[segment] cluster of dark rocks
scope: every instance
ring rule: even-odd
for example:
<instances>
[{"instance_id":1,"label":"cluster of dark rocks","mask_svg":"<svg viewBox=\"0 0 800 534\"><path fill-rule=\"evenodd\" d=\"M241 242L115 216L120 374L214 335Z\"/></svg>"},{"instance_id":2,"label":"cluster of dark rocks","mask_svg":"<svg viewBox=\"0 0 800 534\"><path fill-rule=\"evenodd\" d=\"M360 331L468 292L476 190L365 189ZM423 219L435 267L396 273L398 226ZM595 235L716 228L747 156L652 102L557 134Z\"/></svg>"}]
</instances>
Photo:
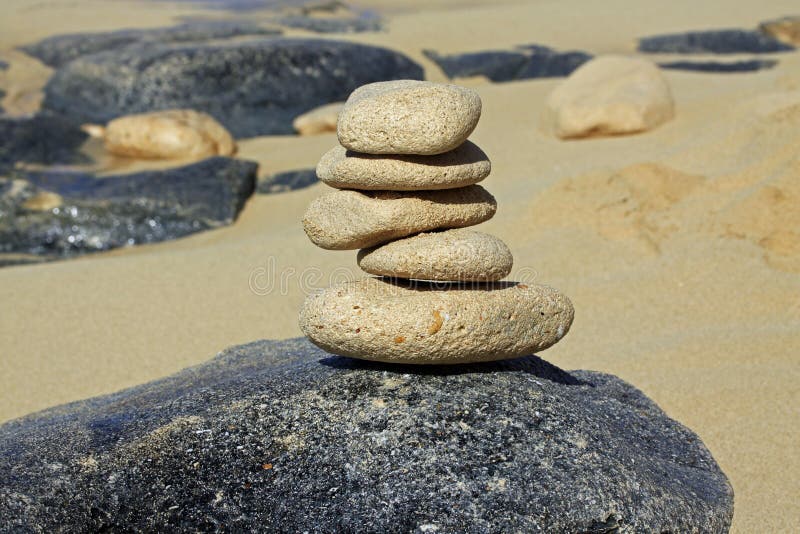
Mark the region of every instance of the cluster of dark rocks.
<instances>
[{"instance_id":1,"label":"cluster of dark rocks","mask_svg":"<svg viewBox=\"0 0 800 534\"><path fill-rule=\"evenodd\" d=\"M756 30L730 29L695 31L652 36L639 39L638 51L645 53L694 55L703 54L723 55L734 54L769 54L796 51L795 45L784 42L767 32L764 23ZM684 60L663 62L659 65L665 69L720 73L750 72L772 68L777 65L777 61L772 59L752 59L733 61L700 60L682 59Z\"/></svg>"},{"instance_id":2,"label":"cluster of dark rocks","mask_svg":"<svg viewBox=\"0 0 800 534\"><path fill-rule=\"evenodd\" d=\"M424 54L441 68L445 75L451 79L475 76L484 76L495 83L526 79L558 77L566 77L593 56L585 51L558 51L542 45L533 44L520 46L512 50L491 50L443 55L431 50L423 50ZM645 37L639 40L638 51L644 53L697 55L695 54L759 54L789 52L797 48L793 45L782 41L764 29L770 26L766 22L756 30L733 29L694 31ZM774 67L778 61L752 59L727 62L708 60L699 61L689 60L663 62L659 65L665 69L723 73L750 72Z\"/></svg>"},{"instance_id":3,"label":"cluster of dark rocks","mask_svg":"<svg viewBox=\"0 0 800 534\"><path fill-rule=\"evenodd\" d=\"M114 394L53 408L0 426L0 515L8 531L208 531L212 530L304 532L728 532L733 512L732 488L699 437L667 416L637 389L615 377L590 371L564 371L534 356L504 362L421 368L332 357L303 339L262 341L229 349L207 363L172 376Z\"/></svg>"},{"instance_id":4,"label":"cluster of dark rocks","mask_svg":"<svg viewBox=\"0 0 800 534\"><path fill-rule=\"evenodd\" d=\"M42 111L30 118L0 118L0 237L0 265L65 257L123 246L172 239L232 222L255 187L256 164L216 157L191 166L155 172L99 178L90 173L65 172L52 166L92 163L80 148L89 137L80 127L85 123L105 123L117 117L151 111L180 108L208 112L238 137L293 132L292 121L299 114L323 104L344 99L354 88L373 81L423 78L423 69L404 55L387 49L340 41L280 37L283 31L246 21L190 21L173 27L53 36L21 49L57 70L46 85ZM317 10L341 10L343 5L336 2L288 15L285 24L297 26L305 19L343 25L314 31L365 31L374 28L377 19L364 16L315 17ZM277 177L261 185L261 192L274 192L309 185L315 181L308 174L297 177ZM352 21L370 20L373 26L347 26Z\"/></svg>"}]
</instances>

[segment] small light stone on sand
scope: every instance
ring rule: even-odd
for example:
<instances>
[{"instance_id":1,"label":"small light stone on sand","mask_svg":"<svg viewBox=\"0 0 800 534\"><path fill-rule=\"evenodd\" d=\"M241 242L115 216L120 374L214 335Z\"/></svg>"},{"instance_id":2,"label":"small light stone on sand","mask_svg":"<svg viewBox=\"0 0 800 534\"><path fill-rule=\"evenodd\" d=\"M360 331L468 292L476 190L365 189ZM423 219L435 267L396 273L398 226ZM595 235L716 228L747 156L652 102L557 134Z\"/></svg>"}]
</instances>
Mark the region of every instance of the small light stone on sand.
<instances>
[{"instance_id":1,"label":"small light stone on sand","mask_svg":"<svg viewBox=\"0 0 800 534\"><path fill-rule=\"evenodd\" d=\"M173 159L190 158L199 159L218 155L229 156L236 152L236 143L226 129L208 114L186 109L176 109L121 117L113 120L104 128L91 125L85 127L86 131L95 136L102 136L107 150L115 155L146 159Z\"/></svg>"},{"instance_id":2,"label":"small light stone on sand","mask_svg":"<svg viewBox=\"0 0 800 534\"><path fill-rule=\"evenodd\" d=\"M563 138L573 138L603 135L629 134L649 130L671 119L674 114L674 103L669 85L658 67L647 60L618 56L601 56L584 64L576 70L560 85L554 89L548 98L545 113L545 126L557 136Z\"/></svg>"}]
</instances>

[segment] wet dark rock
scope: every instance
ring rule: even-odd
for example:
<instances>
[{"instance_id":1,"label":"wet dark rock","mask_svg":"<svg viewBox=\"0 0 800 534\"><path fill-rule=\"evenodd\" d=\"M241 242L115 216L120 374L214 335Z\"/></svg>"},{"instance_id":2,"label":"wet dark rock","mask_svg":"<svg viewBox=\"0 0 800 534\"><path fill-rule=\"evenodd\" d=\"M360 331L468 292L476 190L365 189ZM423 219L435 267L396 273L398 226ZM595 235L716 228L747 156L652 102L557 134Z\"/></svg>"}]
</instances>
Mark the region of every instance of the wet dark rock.
<instances>
[{"instance_id":1,"label":"wet dark rock","mask_svg":"<svg viewBox=\"0 0 800 534\"><path fill-rule=\"evenodd\" d=\"M78 126L62 118L45 114L27 118L16 119L0 117L0 176L9 172L16 166L23 163L47 165L89 163L89 158L78 151L88 137Z\"/></svg>"},{"instance_id":2,"label":"wet dark rock","mask_svg":"<svg viewBox=\"0 0 800 534\"><path fill-rule=\"evenodd\" d=\"M701 61L678 61L658 64L663 69L705 72L720 73L730 73L751 72L761 70L770 69L777 65L778 62L773 60L743 60L745 61L729 62Z\"/></svg>"},{"instance_id":3,"label":"wet dark rock","mask_svg":"<svg viewBox=\"0 0 800 534\"><path fill-rule=\"evenodd\" d=\"M482 75L495 82L501 82L525 79L567 76L592 56L583 52L572 51L561 52L539 45L527 45L518 47L516 51L486 51L442 56L431 50L422 51L426 56L437 64L450 79L455 78Z\"/></svg>"},{"instance_id":4,"label":"wet dark rock","mask_svg":"<svg viewBox=\"0 0 800 534\"><path fill-rule=\"evenodd\" d=\"M37 43L21 47L23 51L52 67L59 67L79 57L96 53L117 50L136 44L178 43L247 36L279 35L282 31L272 28L264 28L254 23L244 21L193 21L176 26L152 29L127 29L110 32L70 34L52 36Z\"/></svg>"},{"instance_id":5,"label":"wet dark rock","mask_svg":"<svg viewBox=\"0 0 800 534\"><path fill-rule=\"evenodd\" d=\"M262 194L269 194L285 192L309 187L319 182L314 168L293 170L279 173L260 180L257 187L257 193Z\"/></svg>"},{"instance_id":6,"label":"wet dark rock","mask_svg":"<svg viewBox=\"0 0 800 534\"><path fill-rule=\"evenodd\" d=\"M254 162L217 157L179 168L98 178L90 174L69 172L35 172L15 173L16 181L0 181L0 252L6 255L6 263L19 255L30 255L49 260L69 257L131 245L169 240L232 223L254 190L257 166ZM27 206L44 191L62 196L63 202L55 208L33 209Z\"/></svg>"},{"instance_id":7,"label":"wet dark rock","mask_svg":"<svg viewBox=\"0 0 800 534\"><path fill-rule=\"evenodd\" d=\"M567 372L533 356L509 362L443 367L414 367L363 362L330 356L303 339L258 342L229 349L207 363L169 377L111 395L65 405L0 426L0 514L10 531L104 531L459 532L727 532L734 508L730 484L696 434L672 420L639 391L616 377L588 371Z\"/></svg>"},{"instance_id":8,"label":"wet dark rock","mask_svg":"<svg viewBox=\"0 0 800 534\"><path fill-rule=\"evenodd\" d=\"M638 48L639 52L654 53L675 53L694 54L709 53L724 54L747 53L766 53L792 51L794 47L755 30L725 29L719 30L699 31L651 36L640 39Z\"/></svg>"},{"instance_id":9,"label":"wet dark rock","mask_svg":"<svg viewBox=\"0 0 800 534\"><path fill-rule=\"evenodd\" d=\"M353 43L316 39L286 39L282 38L221 45L135 45L118 50L81 57L60 68L46 86L43 106L76 122L105 122L122 115L172 108L189 108L210 113L237 137L293 133L292 122L294 117L317 106L343 100L358 86L375 81L398 79L423 79L423 69L404 55L387 49Z\"/></svg>"}]
</instances>

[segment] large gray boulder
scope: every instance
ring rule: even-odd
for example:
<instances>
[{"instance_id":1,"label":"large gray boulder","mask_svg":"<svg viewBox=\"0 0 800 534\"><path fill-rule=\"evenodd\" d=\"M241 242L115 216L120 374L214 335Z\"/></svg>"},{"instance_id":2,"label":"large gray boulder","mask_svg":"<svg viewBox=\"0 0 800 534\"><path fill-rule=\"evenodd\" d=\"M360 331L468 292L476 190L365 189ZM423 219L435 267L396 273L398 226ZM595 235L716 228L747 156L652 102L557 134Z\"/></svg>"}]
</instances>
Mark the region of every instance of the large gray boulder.
<instances>
[{"instance_id":1,"label":"large gray boulder","mask_svg":"<svg viewBox=\"0 0 800 534\"><path fill-rule=\"evenodd\" d=\"M357 87L371 82L399 79L423 79L423 69L401 53L382 48L347 42L313 39L277 38L219 44L140 44L79 57L58 69L45 88L44 108L63 115L74 122L105 122L123 115L174 108L187 108L210 113L238 138L259 135L293 133L292 120L298 115L320 105L343 100Z\"/></svg>"},{"instance_id":2,"label":"large gray boulder","mask_svg":"<svg viewBox=\"0 0 800 534\"><path fill-rule=\"evenodd\" d=\"M613 376L587 371L565 372L534 356L508 362L442 367L404 367L333 357L302 339L262 341L227 350L209 362L161 380L107 396L61 406L0 426L0 515L3 531L194 531L381 532L727 532L732 517L733 495L728 481L696 434L668 417L640 391Z\"/></svg>"},{"instance_id":3,"label":"large gray boulder","mask_svg":"<svg viewBox=\"0 0 800 534\"><path fill-rule=\"evenodd\" d=\"M108 32L65 34L52 36L35 43L20 47L23 51L49 66L57 68L79 57L101 52L120 49L136 44L142 44L194 42L258 35L279 35L282 31L272 28L264 28L253 22L216 20L217 21L193 21L175 26L149 29L125 29Z\"/></svg>"}]
</instances>

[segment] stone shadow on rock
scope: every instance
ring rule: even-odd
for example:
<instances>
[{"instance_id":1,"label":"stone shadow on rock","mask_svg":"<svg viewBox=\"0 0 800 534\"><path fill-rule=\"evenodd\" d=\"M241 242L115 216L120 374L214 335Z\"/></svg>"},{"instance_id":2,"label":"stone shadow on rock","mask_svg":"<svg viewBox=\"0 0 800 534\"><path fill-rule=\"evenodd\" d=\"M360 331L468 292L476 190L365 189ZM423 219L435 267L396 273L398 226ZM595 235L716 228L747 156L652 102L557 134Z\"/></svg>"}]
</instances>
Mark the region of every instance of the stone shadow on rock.
<instances>
[{"instance_id":1,"label":"stone shadow on rock","mask_svg":"<svg viewBox=\"0 0 800 534\"><path fill-rule=\"evenodd\" d=\"M332 355L317 361L321 364L335 369L381 371L399 374L409 374L435 376L445 376L484 373L513 372L524 372L545 380L563 385L586 386L594 385L578 378L535 355L524 356L516 359L474 363L439 365L423 365L380 362Z\"/></svg>"}]
</instances>

